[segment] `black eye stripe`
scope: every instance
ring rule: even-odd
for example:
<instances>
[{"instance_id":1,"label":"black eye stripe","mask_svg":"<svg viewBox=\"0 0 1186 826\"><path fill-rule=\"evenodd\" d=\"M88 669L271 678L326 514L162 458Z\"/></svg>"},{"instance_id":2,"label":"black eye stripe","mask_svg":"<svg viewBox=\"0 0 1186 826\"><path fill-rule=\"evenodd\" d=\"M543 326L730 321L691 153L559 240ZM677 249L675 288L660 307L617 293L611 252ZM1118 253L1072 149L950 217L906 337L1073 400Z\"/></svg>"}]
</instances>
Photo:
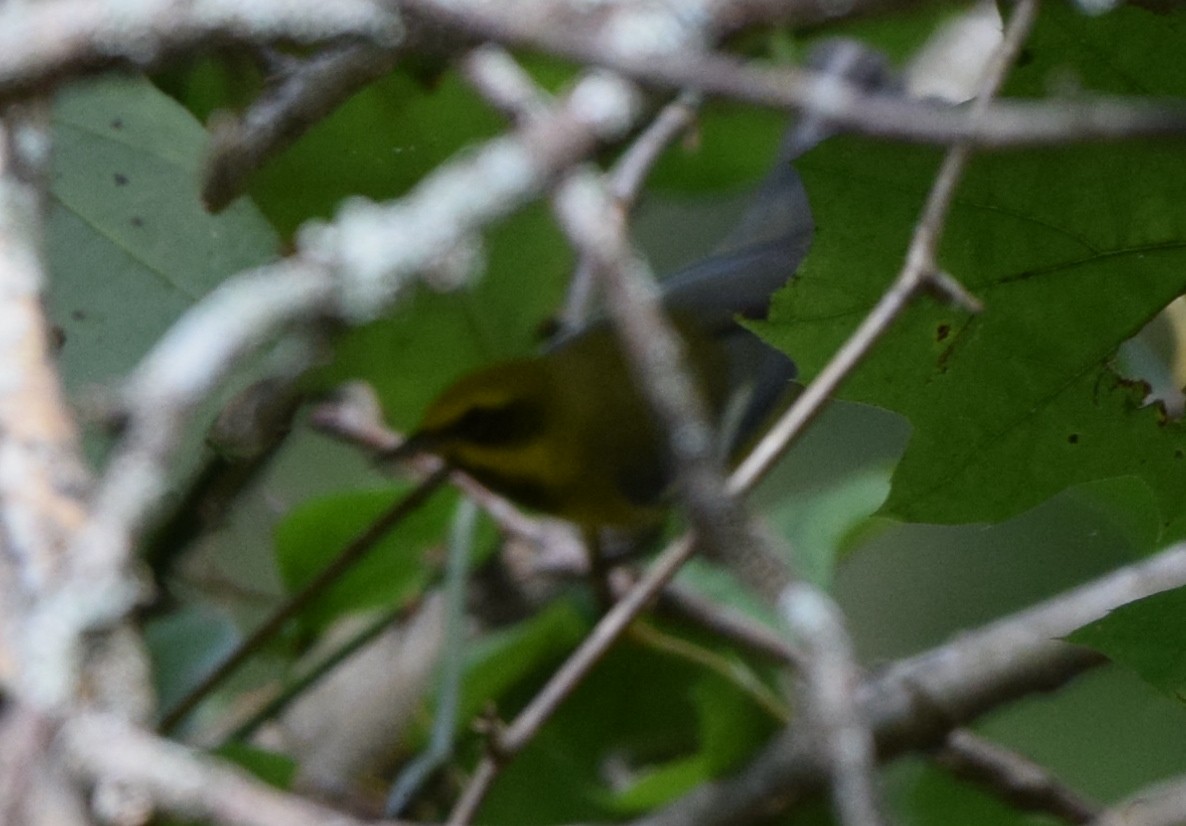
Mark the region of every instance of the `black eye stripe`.
<instances>
[{"instance_id":1,"label":"black eye stripe","mask_svg":"<svg viewBox=\"0 0 1186 826\"><path fill-rule=\"evenodd\" d=\"M528 442L538 437L544 425L544 418L538 405L529 401L513 401L503 406L478 406L468 409L450 425L445 428L443 435L447 438L483 446L506 446Z\"/></svg>"}]
</instances>

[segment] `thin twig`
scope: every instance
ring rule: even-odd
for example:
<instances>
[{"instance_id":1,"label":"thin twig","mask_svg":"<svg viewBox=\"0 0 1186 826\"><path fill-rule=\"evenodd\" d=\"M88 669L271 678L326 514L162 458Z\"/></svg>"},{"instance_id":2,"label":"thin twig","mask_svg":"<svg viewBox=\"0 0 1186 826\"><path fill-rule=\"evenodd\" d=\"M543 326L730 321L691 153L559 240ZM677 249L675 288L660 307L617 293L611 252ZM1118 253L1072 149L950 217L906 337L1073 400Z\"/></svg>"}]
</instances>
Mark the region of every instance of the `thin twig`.
<instances>
[{"instance_id":1,"label":"thin twig","mask_svg":"<svg viewBox=\"0 0 1186 826\"><path fill-rule=\"evenodd\" d=\"M555 35L576 33L605 50L661 50L692 29L700 39L720 40L748 28L774 24L807 25L828 21L834 22L888 7L899 9L911 4L912 0L854 0L841 7L822 6L817 0L681 0L678 16L655 12L655 7L632 0L603 0L593 5L579 0L521 0L510 10L497 3L484 3L474 2L456 4L455 18L466 20L474 37L501 42L512 34L516 42L525 45L544 45ZM440 0L427 2L405 3L405 12L421 12L430 18L446 19L439 14L448 11L448 5Z\"/></svg>"},{"instance_id":2,"label":"thin twig","mask_svg":"<svg viewBox=\"0 0 1186 826\"><path fill-rule=\"evenodd\" d=\"M423 504L445 480L448 471L441 469L398 500L344 547L340 553L307 584L289 599L266 620L207 676L162 717L159 728L163 733L171 732L204 699L230 675L274 637L290 619L296 616L366 556L384 536Z\"/></svg>"},{"instance_id":3,"label":"thin twig","mask_svg":"<svg viewBox=\"0 0 1186 826\"><path fill-rule=\"evenodd\" d=\"M702 49L704 36L774 19L814 18L826 4L787 4L779 15L737 15L732 3L711 3L702 16L689 11L678 19L659 14L639 19L634 9L606 17L605 37L590 37L587 27L571 26L542 31L521 4L460 4L438 0L403 0L401 10L438 23L447 38L478 37L510 45L527 45L591 65L602 66L651 86L699 90L705 94L790 111L811 111L844 130L913 141L948 144L967 139L984 148L1180 136L1186 133L1186 108L1178 101L1138 101L1102 97L1089 102L1012 102L994 104L987 117L973 125L961 111L826 83L800 70L768 68ZM218 2L187 4L183 15L168 0L154 0L137 8L138 15L130 19L117 0L55 0L0 14L0 99L23 95L57 81L122 65L148 70L201 50L210 40L253 43L285 36L306 42L322 42L349 35L371 39L385 47L395 45L401 32L382 5L359 1L297 6L287 2L254 3L251 16ZM635 13L629 24L644 24L653 36L641 36L638 25L612 25L615 18ZM574 2L546 7L579 12L589 4ZM687 29L688 21L696 21L700 28Z\"/></svg>"},{"instance_id":4,"label":"thin twig","mask_svg":"<svg viewBox=\"0 0 1186 826\"><path fill-rule=\"evenodd\" d=\"M1021 754L985 739L967 729L957 729L949 734L942 745L935 753L936 762L956 777L980 787L1020 811L1046 814L1070 824L1090 823L1098 812L1098 807L1060 781L1050 771Z\"/></svg>"},{"instance_id":5,"label":"thin twig","mask_svg":"<svg viewBox=\"0 0 1186 826\"><path fill-rule=\"evenodd\" d=\"M874 780L875 761L872 736L854 705L853 694L859 677L840 612L828 597L806 583L792 583L789 571L761 534L751 527L743 508L727 492L723 471L717 462L711 428L681 353L681 343L662 316L657 288L647 266L631 251L624 232L624 218L594 179L581 180L574 175L567 181L561 194L562 218L601 278L610 312L635 372L635 380L665 428L676 467L676 484L696 533L706 540L706 549L736 572L749 587L778 605L805 651L809 712L830 755L835 773L834 800L842 822L850 826L875 826L881 822Z\"/></svg>"},{"instance_id":6,"label":"thin twig","mask_svg":"<svg viewBox=\"0 0 1186 826\"><path fill-rule=\"evenodd\" d=\"M737 669L733 660L683 637L666 633L645 620L640 620L629 628L628 637L631 641L655 651L683 660L705 670L716 674L723 680L733 685L773 720L784 725L790 721L791 713L786 701L751 672Z\"/></svg>"},{"instance_id":7,"label":"thin twig","mask_svg":"<svg viewBox=\"0 0 1186 826\"><path fill-rule=\"evenodd\" d=\"M471 821L504 762L522 749L532 738L632 622L692 555L695 546L690 536L685 536L664 550L630 592L607 612L581 644L509 725L497 734L449 816L448 826L461 826Z\"/></svg>"},{"instance_id":8,"label":"thin twig","mask_svg":"<svg viewBox=\"0 0 1186 826\"><path fill-rule=\"evenodd\" d=\"M939 279L941 274L936 260L938 245L944 229L956 188L977 146L973 141L965 140L952 145L940 166L907 255L907 266L900 278L918 289L926 282L931 282L931 286L947 293L948 299L973 312L978 311L979 303L965 292L953 279ZM1022 49L1037 16L1039 0L1018 0L1004 30L1001 42L988 61L981 85L968 113L970 123L980 123L988 117L988 111Z\"/></svg>"},{"instance_id":9,"label":"thin twig","mask_svg":"<svg viewBox=\"0 0 1186 826\"><path fill-rule=\"evenodd\" d=\"M832 602L814 590L795 583L784 592L779 603L792 630L806 634L804 642L811 656L805 676L811 702L807 709L821 730L821 745L829 757L833 804L842 823L858 826L882 823L874 783L876 756L872 731L855 697L859 673L841 615ZM836 374L836 385L852 372L901 311L925 288L946 287L949 300L973 311L979 307L953 278L938 280L935 252L956 186L971 156L972 146L965 142L952 147L943 161L912 241L904 267L888 294L902 297L893 299L894 315L885 315L882 327L869 327L870 335L866 339L850 338L866 343L846 361L842 350L828 367L839 362L846 372ZM984 83L969 117L974 120L984 117L984 110L998 90L1030 30L1036 13L1036 0L1020 0L989 66ZM835 389L820 376L791 407L803 409L814 400L816 413ZM811 416L800 415L804 427Z\"/></svg>"},{"instance_id":10,"label":"thin twig","mask_svg":"<svg viewBox=\"0 0 1186 826\"><path fill-rule=\"evenodd\" d=\"M649 267L633 251L626 236L625 218L602 181L588 173L570 176L556 197L562 223L580 250L591 263L605 292L607 307L634 373L632 377L662 424L676 469L677 487L693 525L716 553L727 554L742 535L729 529L746 523L737 503L726 495L721 467L705 402L688 371L686 348L663 314L657 283ZM774 572L774 580L758 585L758 593L773 594L768 588L787 576L784 572Z\"/></svg>"},{"instance_id":11,"label":"thin twig","mask_svg":"<svg viewBox=\"0 0 1186 826\"><path fill-rule=\"evenodd\" d=\"M697 92L684 91L662 108L645 130L627 147L606 176L606 184L612 197L627 211L635 204L650 173L670 144L694 124L701 104L701 97Z\"/></svg>"},{"instance_id":12,"label":"thin twig","mask_svg":"<svg viewBox=\"0 0 1186 826\"><path fill-rule=\"evenodd\" d=\"M536 116L550 104L550 97L508 52L497 46L486 44L468 53L461 64L466 77L485 99L513 121L524 122ZM623 217L633 205L649 172L669 144L693 122L700 97L693 93L685 93L664 107L624 152L607 178L608 186ZM561 322L563 329L574 330L587 320L593 289L594 261L583 253L572 278Z\"/></svg>"},{"instance_id":13,"label":"thin twig","mask_svg":"<svg viewBox=\"0 0 1186 826\"><path fill-rule=\"evenodd\" d=\"M439 768L452 753L453 737L458 718L466 654L465 635L465 600L468 581L467 571L474 539L478 507L472 500L464 499L458 503L450 529L444 590L445 598L445 639L435 713L428 745L416 758L403 768L390 788L385 806L385 814L390 817L398 816L412 799L430 773Z\"/></svg>"},{"instance_id":14,"label":"thin twig","mask_svg":"<svg viewBox=\"0 0 1186 826\"><path fill-rule=\"evenodd\" d=\"M623 153L606 177L606 185L624 221L633 208L650 172L668 146L694 123L700 104L700 96L692 92L683 92L674 100L667 104ZM561 316L561 323L564 329L575 330L588 319L594 294L595 278L595 263L590 256L582 253L572 277Z\"/></svg>"},{"instance_id":15,"label":"thin twig","mask_svg":"<svg viewBox=\"0 0 1186 826\"><path fill-rule=\"evenodd\" d=\"M695 624L709 631L716 636L763 657L784 663L799 671L804 667L802 652L769 627L755 620L738 610L725 605L721 605L677 582L669 584L662 592L657 606L658 610Z\"/></svg>"},{"instance_id":16,"label":"thin twig","mask_svg":"<svg viewBox=\"0 0 1186 826\"><path fill-rule=\"evenodd\" d=\"M407 612L406 606L400 605L381 614L286 686L230 731L222 740L223 744L238 741L246 741L265 723L277 717L297 699L304 695L339 665L374 639Z\"/></svg>"},{"instance_id":17,"label":"thin twig","mask_svg":"<svg viewBox=\"0 0 1186 826\"><path fill-rule=\"evenodd\" d=\"M663 314L656 281L648 266L633 252L626 237L623 216L618 212L602 181L592 174L572 174L556 197L562 223L583 253L593 260L606 294L607 307L626 352L635 383L662 424L675 467L676 487L694 528L709 552L720 556L750 587L773 602L789 578L784 564L765 548L765 541L753 530L739 503L726 493L721 461L705 404L687 368L685 346Z\"/></svg>"}]
</instances>

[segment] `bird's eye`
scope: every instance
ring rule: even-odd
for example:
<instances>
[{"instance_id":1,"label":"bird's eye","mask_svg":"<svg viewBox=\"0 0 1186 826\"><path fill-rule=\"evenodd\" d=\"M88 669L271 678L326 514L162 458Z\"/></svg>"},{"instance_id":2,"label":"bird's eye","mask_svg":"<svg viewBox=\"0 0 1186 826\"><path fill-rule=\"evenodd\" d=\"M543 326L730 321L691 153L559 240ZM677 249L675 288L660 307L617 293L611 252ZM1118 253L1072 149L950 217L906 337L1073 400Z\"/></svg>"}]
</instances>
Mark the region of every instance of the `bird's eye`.
<instances>
[{"instance_id":1,"label":"bird's eye","mask_svg":"<svg viewBox=\"0 0 1186 826\"><path fill-rule=\"evenodd\" d=\"M487 446L505 446L524 443L538 437L543 427L544 419L538 406L527 401L518 400L499 406L476 406L470 408L448 429L452 437L465 442Z\"/></svg>"}]
</instances>

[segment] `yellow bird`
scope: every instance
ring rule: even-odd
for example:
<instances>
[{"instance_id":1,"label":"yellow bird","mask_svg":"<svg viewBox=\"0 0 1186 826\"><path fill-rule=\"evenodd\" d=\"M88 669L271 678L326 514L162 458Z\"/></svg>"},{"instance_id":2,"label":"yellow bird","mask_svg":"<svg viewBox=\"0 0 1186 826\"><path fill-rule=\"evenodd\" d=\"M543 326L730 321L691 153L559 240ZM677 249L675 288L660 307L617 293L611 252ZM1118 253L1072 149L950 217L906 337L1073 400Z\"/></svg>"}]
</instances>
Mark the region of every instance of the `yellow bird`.
<instances>
[{"instance_id":1,"label":"yellow bird","mask_svg":"<svg viewBox=\"0 0 1186 826\"><path fill-rule=\"evenodd\" d=\"M672 470L665 438L635 384L613 329L603 319L553 344L539 355L488 365L460 378L430 404L420 424L398 454L425 451L437 454L496 492L528 508L566 518L587 531L606 527L631 532L655 526L662 518ZM789 137L778 162L736 227L715 254L663 280L664 305L687 344L688 358L709 408L724 433L723 450L732 450L766 419L794 376L794 365L737 323L738 317L763 318L771 293L791 277L807 250L813 227L803 187L788 160ZM730 400L745 389L746 402L735 404Z\"/></svg>"}]
</instances>

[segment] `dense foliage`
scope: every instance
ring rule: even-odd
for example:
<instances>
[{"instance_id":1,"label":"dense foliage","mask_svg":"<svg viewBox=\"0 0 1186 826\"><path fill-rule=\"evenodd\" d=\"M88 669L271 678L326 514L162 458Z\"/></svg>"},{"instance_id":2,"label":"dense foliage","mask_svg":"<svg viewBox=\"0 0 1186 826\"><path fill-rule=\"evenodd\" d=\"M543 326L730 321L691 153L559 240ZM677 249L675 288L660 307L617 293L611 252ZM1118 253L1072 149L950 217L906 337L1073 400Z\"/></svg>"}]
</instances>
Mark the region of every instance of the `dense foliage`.
<instances>
[{"instance_id":1,"label":"dense foliage","mask_svg":"<svg viewBox=\"0 0 1186 826\"><path fill-rule=\"evenodd\" d=\"M939 262L986 305L976 317L924 297L894 325L816 427L754 498L756 508L796 547L795 568L832 591L846 610L863 659L871 668L1151 553L1186 536L1186 433L1148 389L1181 376L1181 327L1161 312L1186 289L1186 168L1178 143L1118 143L979 154L958 190ZM395 198L456 153L504 126L450 66L402 67L356 96L256 176L249 196L216 217L202 211L195 191L206 135L199 119L249 92L234 62L213 59L153 79L103 78L72 88L56 102L49 306L63 337L61 360L67 384L78 397L126 372L171 321L233 272L272 259L306 221L330 217L348 197ZM533 824L619 819L654 810L704 781L737 770L793 714L784 701L786 677L772 662L684 621L655 616L613 651L496 784L479 822ZM166 709L278 598L301 586L403 489L355 452L299 427L224 526L192 548L174 584L181 601L147 625ZM442 386L471 366L532 351L561 299L573 256L544 205L535 204L494 228L485 239L484 272L460 291L442 294L423 286L389 317L333 337L331 359L305 379L312 392L361 378L375 386L391 426L407 429ZM1120 662L1052 696L1025 700L997 712L977 728L1034 757L1087 796L1109 801L1182 768L1186 760L1181 594L1175 590L1129 606L1074 636ZM759 332L795 358L805 379L814 376L892 281L942 154L935 149L844 137L826 141L798 161L818 226L812 253ZM711 103L701 115L696 138L668 151L638 216L638 234L653 260L671 269L709 250L766 166L785 126L782 115ZM1182 15L1129 6L1094 18L1050 2L1004 92L1005 96L1186 95ZM212 727L248 687L296 680L311 644L345 618L385 609L412 615L436 588L454 496L443 494L394 532L206 707L194 724ZM586 588L570 583L532 614L484 627L468 645L455 758L411 812L428 817L447 807L482 745L469 723L491 704L510 717L590 629L598 611ZM1041 823L915 758L887 772L889 795L904 824ZM904 60L944 16L932 11L853 27L853 32ZM725 573L697 561L679 582L766 623L770 615ZM423 746L434 701L428 695L409 714L401 755ZM796 58L807 45L780 32L744 45L777 58ZM292 774L239 743L228 755L282 783ZM577 69L531 57L527 63L542 83L560 89ZM181 487L210 457L196 436L175 480ZM475 543L474 568L497 557L496 533L486 525ZM240 385L286 355L283 346L256 365L244 365ZM802 809L784 823L827 817ZM380 780L353 778L373 794Z\"/></svg>"}]
</instances>

